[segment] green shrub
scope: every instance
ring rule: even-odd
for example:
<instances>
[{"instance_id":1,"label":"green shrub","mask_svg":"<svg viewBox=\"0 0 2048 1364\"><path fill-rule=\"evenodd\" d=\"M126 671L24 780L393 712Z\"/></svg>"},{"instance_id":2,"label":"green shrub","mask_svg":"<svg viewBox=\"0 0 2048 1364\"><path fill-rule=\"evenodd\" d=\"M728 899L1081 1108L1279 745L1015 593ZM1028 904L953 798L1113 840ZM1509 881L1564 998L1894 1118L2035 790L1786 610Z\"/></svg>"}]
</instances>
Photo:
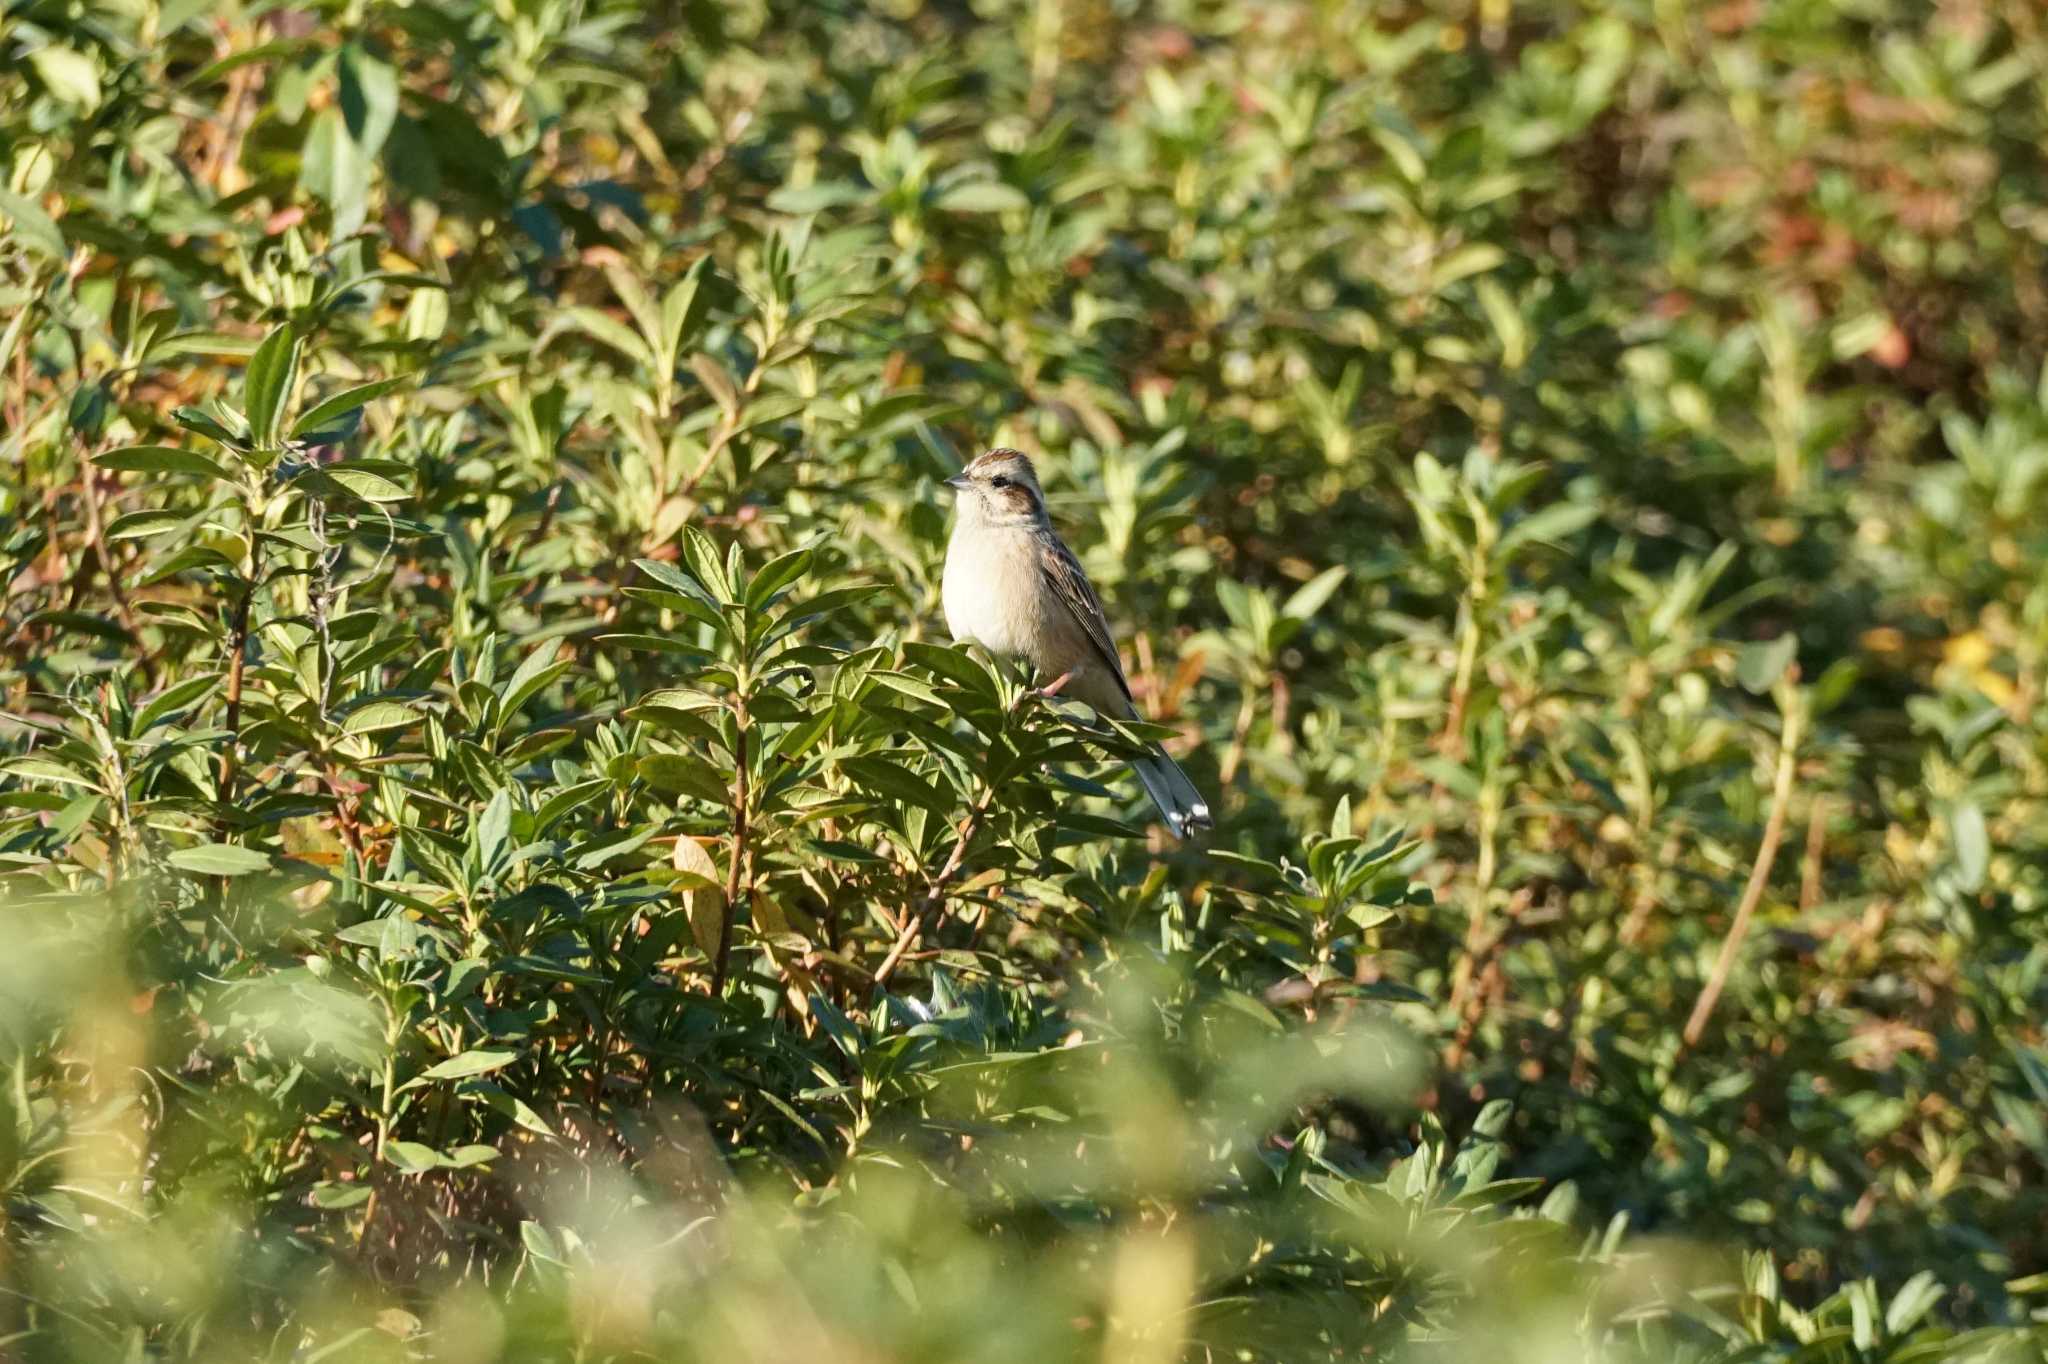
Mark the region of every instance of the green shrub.
<instances>
[{"instance_id":1,"label":"green shrub","mask_svg":"<svg viewBox=\"0 0 2048 1364\"><path fill-rule=\"evenodd\" d=\"M2040 1352L2048 1065L2039 1030L2048 952L2048 318L2042 26L2025 6L1095 1L630 6L610 0L223 7L36 1L0 16L0 502L5 560L0 862L0 1347L10 1358L987 1358L2023 1359ZM949 473L995 442L1038 452L1059 519L1122 630L1145 723L1113 727L948 643L936 609ZM1199 846L1154 830L1119 758L1150 740L1173 747L1221 817Z\"/></svg>"}]
</instances>

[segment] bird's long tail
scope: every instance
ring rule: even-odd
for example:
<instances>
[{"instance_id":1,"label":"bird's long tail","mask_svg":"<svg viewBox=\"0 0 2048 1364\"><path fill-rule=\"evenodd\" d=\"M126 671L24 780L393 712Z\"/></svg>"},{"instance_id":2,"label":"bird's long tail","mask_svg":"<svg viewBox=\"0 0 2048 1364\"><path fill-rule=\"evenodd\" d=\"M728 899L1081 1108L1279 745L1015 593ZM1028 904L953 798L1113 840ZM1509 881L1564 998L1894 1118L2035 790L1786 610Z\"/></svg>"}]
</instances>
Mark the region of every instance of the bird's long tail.
<instances>
[{"instance_id":1,"label":"bird's long tail","mask_svg":"<svg viewBox=\"0 0 2048 1364\"><path fill-rule=\"evenodd\" d=\"M1212 821L1208 805L1192 782L1174 761L1161 750L1155 749L1151 754L1132 760L1131 767L1177 838L1185 838L1191 829L1212 827Z\"/></svg>"}]
</instances>

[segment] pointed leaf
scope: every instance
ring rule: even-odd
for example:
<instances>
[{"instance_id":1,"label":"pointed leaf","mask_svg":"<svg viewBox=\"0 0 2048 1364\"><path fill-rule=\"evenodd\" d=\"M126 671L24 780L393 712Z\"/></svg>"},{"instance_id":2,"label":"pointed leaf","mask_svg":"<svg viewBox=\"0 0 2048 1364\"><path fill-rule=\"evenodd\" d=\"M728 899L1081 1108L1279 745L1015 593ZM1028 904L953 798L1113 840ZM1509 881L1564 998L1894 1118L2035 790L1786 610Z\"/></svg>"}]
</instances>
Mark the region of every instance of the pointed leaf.
<instances>
[{"instance_id":1,"label":"pointed leaf","mask_svg":"<svg viewBox=\"0 0 2048 1364\"><path fill-rule=\"evenodd\" d=\"M769 599L801 578L811 567L813 555L809 549L800 549L781 556L766 565L754 575L746 590L746 603L757 610L767 603Z\"/></svg>"},{"instance_id":2,"label":"pointed leaf","mask_svg":"<svg viewBox=\"0 0 2048 1364\"><path fill-rule=\"evenodd\" d=\"M410 376L398 376L364 384L334 395L318 404L298 419L291 431L292 438L314 444L331 444L350 433L359 417L359 410L371 401L410 382Z\"/></svg>"},{"instance_id":3,"label":"pointed leaf","mask_svg":"<svg viewBox=\"0 0 2048 1364\"><path fill-rule=\"evenodd\" d=\"M458 1079L492 1072L511 1064L518 1059L518 1053L511 1050L476 1049L462 1053L436 1064L420 1074L422 1080Z\"/></svg>"},{"instance_id":4,"label":"pointed leaf","mask_svg":"<svg viewBox=\"0 0 2048 1364\"><path fill-rule=\"evenodd\" d=\"M301 345L290 324L284 324L270 333L252 356L247 367L244 384L244 412L249 424L253 443L259 447L270 447L277 432L279 418L297 374Z\"/></svg>"},{"instance_id":5,"label":"pointed leaf","mask_svg":"<svg viewBox=\"0 0 2048 1364\"><path fill-rule=\"evenodd\" d=\"M1281 616L1304 621L1313 616L1330 598L1346 577L1348 570L1345 566L1339 565L1326 570L1295 591L1281 608Z\"/></svg>"},{"instance_id":6,"label":"pointed leaf","mask_svg":"<svg viewBox=\"0 0 2048 1364\"><path fill-rule=\"evenodd\" d=\"M682 279L669 289L662 302L662 341L665 365L672 369L685 344L692 339L705 311L705 295L700 286L710 258L706 254L693 263Z\"/></svg>"},{"instance_id":7,"label":"pointed leaf","mask_svg":"<svg viewBox=\"0 0 2048 1364\"><path fill-rule=\"evenodd\" d=\"M978 181L956 185L940 193L935 202L938 208L951 212L980 213L1030 208L1030 200L1023 192L1008 184L992 181Z\"/></svg>"},{"instance_id":8,"label":"pointed leaf","mask_svg":"<svg viewBox=\"0 0 2048 1364\"><path fill-rule=\"evenodd\" d=\"M196 874L232 877L266 871L272 866L270 857L260 851L239 845L212 843L171 852L167 859L173 867Z\"/></svg>"},{"instance_id":9,"label":"pointed leaf","mask_svg":"<svg viewBox=\"0 0 2048 1364\"><path fill-rule=\"evenodd\" d=\"M229 477L227 469L200 452L180 448L159 446L132 446L106 452L94 458L93 463L98 467L112 471L160 474L183 474L222 479Z\"/></svg>"}]
</instances>

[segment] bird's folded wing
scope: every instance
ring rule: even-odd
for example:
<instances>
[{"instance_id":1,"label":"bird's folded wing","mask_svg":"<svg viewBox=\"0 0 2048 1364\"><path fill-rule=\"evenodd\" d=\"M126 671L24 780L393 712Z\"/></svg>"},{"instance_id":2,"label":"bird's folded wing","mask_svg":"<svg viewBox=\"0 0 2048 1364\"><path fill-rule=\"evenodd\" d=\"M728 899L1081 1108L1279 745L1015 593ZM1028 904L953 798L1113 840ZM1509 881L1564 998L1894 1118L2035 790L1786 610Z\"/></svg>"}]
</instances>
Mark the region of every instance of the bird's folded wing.
<instances>
[{"instance_id":1,"label":"bird's folded wing","mask_svg":"<svg viewBox=\"0 0 2048 1364\"><path fill-rule=\"evenodd\" d=\"M1040 542L1040 571L1056 598L1070 610L1128 701L1132 697L1101 603L1079 563L1065 546L1055 539L1046 538Z\"/></svg>"}]
</instances>

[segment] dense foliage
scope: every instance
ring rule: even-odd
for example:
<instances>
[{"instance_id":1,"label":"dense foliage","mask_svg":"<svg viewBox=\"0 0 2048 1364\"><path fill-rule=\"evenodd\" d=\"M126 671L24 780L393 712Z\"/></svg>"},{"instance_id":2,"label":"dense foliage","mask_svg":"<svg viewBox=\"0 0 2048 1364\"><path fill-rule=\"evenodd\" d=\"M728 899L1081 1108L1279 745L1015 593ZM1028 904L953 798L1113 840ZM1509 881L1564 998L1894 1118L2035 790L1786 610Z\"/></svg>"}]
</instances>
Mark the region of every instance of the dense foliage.
<instances>
[{"instance_id":1,"label":"dense foliage","mask_svg":"<svg viewBox=\"0 0 2048 1364\"><path fill-rule=\"evenodd\" d=\"M1664 3L1144 0L162 2L13 0L0 9L0 502L7 586L0 653L0 1353L12 1358L1556 1358L1910 1360L2038 1357L2035 1300L2048 1286L2048 929L2048 31L2024 0ZM1029 448L1121 635L1147 724L1119 731L949 643L936 606L949 473L991 443ZM1163 737L1219 811L1212 838L1165 841L1117 755Z\"/></svg>"}]
</instances>

